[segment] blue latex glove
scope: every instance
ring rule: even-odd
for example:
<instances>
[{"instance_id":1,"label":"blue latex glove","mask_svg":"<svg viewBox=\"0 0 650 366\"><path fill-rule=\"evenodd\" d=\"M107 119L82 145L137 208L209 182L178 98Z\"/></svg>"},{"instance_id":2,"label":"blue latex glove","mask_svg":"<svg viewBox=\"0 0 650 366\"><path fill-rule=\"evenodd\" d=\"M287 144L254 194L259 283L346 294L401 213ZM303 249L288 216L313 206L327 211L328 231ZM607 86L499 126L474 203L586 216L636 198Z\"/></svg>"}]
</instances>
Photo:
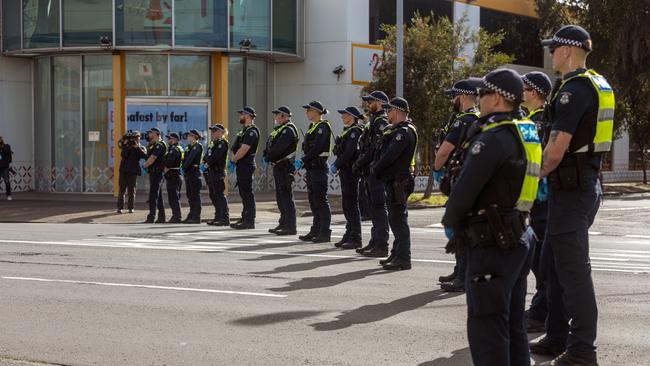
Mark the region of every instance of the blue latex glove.
<instances>
[{"instance_id":1,"label":"blue latex glove","mask_svg":"<svg viewBox=\"0 0 650 366\"><path fill-rule=\"evenodd\" d=\"M303 161L299 159L298 159L294 161L294 166L296 170L300 170L303 169L304 165Z\"/></svg>"},{"instance_id":2,"label":"blue latex glove","mask_svg":"<svg viewBox=\"0 0 650 366\"><path fill-rule=\"evenodd\" d=\"M445 229L445 234L448 240L452 240L453 236L454 236L455 230L453 228L445 226L444 231Z\"/></svg>"},{"instance_id":3,"label":"blue latex glove","mask_svg":"<svg viewBox=\"0 0 650 366\"><path fill-rule=\"evenodd\" d=\"M144 174L148 174L148 169L143 167L142 168L142 173Z\"/></svg>"},{"instance_id":4,"label":"blue latex glove","mask_svg":"<svg viewBox=\"0 0 650 366\"><path fill-rule=\"evenodd\" d=\"M199 169L201 173L205 173L206 169L205 164L201 164L199 167Z\"/></svg>"},{"instance_id":5,"label":"blue latex glove","mask_svg":"<svg viewBox=\"0 0 650 366\"><path fill-rule=\"evenodd\" d=\"M336 174L337 170L337 168L333 163L329 168L329 172L332 174Z\"/></svg>"},{"instance_id":6,"label":"blue latex glove","mask_svg":"<svg viewBox=\"0 0 650 366\"><path fill-rule=\"evenodd\" d=\"M236 164L229 160L227 165L228 171L231 174L235 173L236 168Z\"/></svg>"},{"instance_id":7,"label":"blue latex glove","mask_svg":"<svg viewBox=\"0 0 650 366\"><path fill-rule=\"evenodd\" d=\"M548 182L546 177L543 178L543 179L539 181L539 182L536 199L541 202L543 202L547 201L548 197Z\"/></svg>"},{"instance_id":8,"label":"blue latex glove","mask_svg":"<svg viewBox=\"0 0 650 366\"><path fill-rule=\"evenodd\" d=\"M267 158L266 157L262 157L261 161L261 165L264 170L266 170L269 164L269 162Z\"/></svg>"},{"instance_id":9,"label":"blue latex glove","mask_svg":"<svg viewBox=\"0 0 650 366\"><path fill-rule=\"evenodd\" d=\"M435 170L433 170L433 177L436 183L440 183L442 178L444 175L444 169L441 169L437 171Z\"/></svg>"}]
</instances>

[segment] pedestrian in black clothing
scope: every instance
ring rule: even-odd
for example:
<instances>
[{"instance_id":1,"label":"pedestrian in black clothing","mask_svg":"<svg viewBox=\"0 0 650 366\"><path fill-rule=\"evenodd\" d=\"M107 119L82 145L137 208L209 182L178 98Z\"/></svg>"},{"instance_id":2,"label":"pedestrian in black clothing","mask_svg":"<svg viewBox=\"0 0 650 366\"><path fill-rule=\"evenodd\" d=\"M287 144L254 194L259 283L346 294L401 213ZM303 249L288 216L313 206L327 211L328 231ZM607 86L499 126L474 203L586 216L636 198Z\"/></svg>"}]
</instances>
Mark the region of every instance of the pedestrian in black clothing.
<instances>
[{"instance_id":1,"label":"pedestrian in black clothing","mask_svg":"<svg viewBox=\"0 0 650 366\"><path fill-rule=\"evenodd\" d=\"M4 181L6 193L6 198L8 201L12 200L11 190L10 173L11 169L10 165L12 161L12 151L10 145L4 143L3 139L0 135L0 180Z\"/></svg>"},{"instance_id":2,"label":"pedestrian in black clothing","mask_svg":"<svg viewBox=\"0 0 650 366\"><path fill-rule=\"evenodd\" d=\"M179 146L180 136L176 133L171 133L167 136L168 140L168 147L167 154L165 158L165 166L164 170L165 174L166 187L168 196L169 204L172 211L172 216L168 223L181 223L181 211L180 198L182 182L180 171L182 165L184 152L182 147Z\"/></svg>"},{"instance_id":3,"label":"pedestrian in black clothing","mask_svg":"<svg viewBox=\"0 0 650 366\"><path fill-rule=\"evenodd\" d=\"M182 167L184 175L186 187L186 193L190 210L188 215L184 222L190 224L196 224L200 223L201 213L201 204L200 191L202 187L200 167L201 167L203 155L203 147L199 141L202 137L199 131L193 129L188 132L187 137L189 144L183 162Z\"/></svg>"},{"instance_id":4,"label":"pedestrian in black clothing","mask_svg":"<svg viewBox=\"0 0 650 366\"><path fill-rule=\"evenodd\" d=\"M146 157L147 153L144 147L140 145L140 141L141 135L139 131L129 131L119 143L121 150L121 158L118 181L119 185L119 189L117 205L117 213L121 213L124 208L125 194L127 195L127 206L129 213L133 213L134 207L137 178L143 173L139 162Z\"/></svg>"}]
</instances>

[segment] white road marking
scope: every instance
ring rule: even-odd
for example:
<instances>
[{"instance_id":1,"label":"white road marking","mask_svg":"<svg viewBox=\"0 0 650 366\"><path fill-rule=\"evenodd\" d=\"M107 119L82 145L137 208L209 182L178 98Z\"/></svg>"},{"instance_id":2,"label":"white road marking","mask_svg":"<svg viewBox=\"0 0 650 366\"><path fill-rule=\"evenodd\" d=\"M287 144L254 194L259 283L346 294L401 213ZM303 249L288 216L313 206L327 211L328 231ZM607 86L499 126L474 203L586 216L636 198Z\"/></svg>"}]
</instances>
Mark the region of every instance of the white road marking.
<instances>
[{"instance_id":1,"label":"white road marking","mask_svg":"<svg viewBox=\"0 0 650 366\"><path fill-rule=\"evenodd\" d=\"M630 238L646 239L650 239L650 235L644 235L629 234L627 235L624 236Z\"/></svg>"},{"instance_id":2,"label":"white road marking","mask_svg":"<svg viewBox=\"0 0 650 366\"><path fill-rule=\"evenodd\" d=\"M599 212L604 211L627 211L640 210L644 210L648 208L646 207L621 207L617 208L601 208L598 210Z\"/></svg>"},{"instance_id":3,"label":"white road marking","mask_svg":"<svg viewBox=\"0 0 650 366\"><path fill-rule=\"evenodd\" d=\"M285 298L289 295L282 295L261 293L220 290L195 288L175 287L135 284L115 283L84 281L49 279L40 278L18 277L2 277L3 279L8 280L28 281L41 282L60 283L103 286L114 287L142 288L146 289L169 290L176 291L195 292L206 293L227 294L264 297Z\"/></svg>"}]
</instances>

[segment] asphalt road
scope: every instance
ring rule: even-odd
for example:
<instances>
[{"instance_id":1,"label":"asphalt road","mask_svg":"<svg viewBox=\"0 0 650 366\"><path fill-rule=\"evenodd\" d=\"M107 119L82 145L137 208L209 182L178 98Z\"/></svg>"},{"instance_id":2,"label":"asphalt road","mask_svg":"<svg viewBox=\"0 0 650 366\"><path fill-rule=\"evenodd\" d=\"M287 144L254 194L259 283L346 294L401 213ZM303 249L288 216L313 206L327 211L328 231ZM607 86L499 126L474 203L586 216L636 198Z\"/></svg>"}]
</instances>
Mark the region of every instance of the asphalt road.
<instances>
[{"instance_id":1,"label":"asphalt road","mask_svg":"<svg viewBox=\"0 0 650 366\"><path fill-rule=\"evenodd\" d=\"M420 365L471 365L465 330L466 309L464 295L440 293L436 278L451 271L454 259L444 253L444 232L438 225L442 209L411 211L414 266L411 271L387 272L380 269L376 260L360 259L351 252L338 250L327 244L304 244L291 237L277 237L265 231L275 223L260 222L256 230L240 232L197 225L0 224L0 365ZM593 268L599 303L599 360L601 365L650 365L650 198L632 197L606 201L591 231ZM341 237L344 228L341 216L335 216L334 237ZM302 229L311 218L300 218ZM369 226L364 222L364 235L367 240Z\"/></svg>"}]
</instances>

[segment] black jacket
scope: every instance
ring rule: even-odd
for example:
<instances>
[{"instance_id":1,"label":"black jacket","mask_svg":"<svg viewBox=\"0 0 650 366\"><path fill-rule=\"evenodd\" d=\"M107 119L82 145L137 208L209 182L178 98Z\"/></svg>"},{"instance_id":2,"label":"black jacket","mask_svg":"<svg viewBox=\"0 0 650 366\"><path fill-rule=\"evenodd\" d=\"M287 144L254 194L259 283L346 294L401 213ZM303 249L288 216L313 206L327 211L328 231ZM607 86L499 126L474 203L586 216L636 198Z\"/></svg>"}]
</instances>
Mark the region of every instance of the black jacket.
<instances>
[{"instance_id":1,"label":"black jacket","mask_svg":"<svg viewBox=\"0 0 650 366\"><path fill-rule=\"evenodd\" d=\"M348 127L345 127L340 136L335 139L335 146L333 151L337 158L334 164L338 169L350 169L358 156L359 149L358 148L358 142L361 135L364 130L363 126L357 123L356 123Z\"/></svg>"},{"instance_id":2,"label":"black jacket","mask_svg":"<svg viewBox=\"0 0 650 366\"><path fill-rule=\"evenodd\" d=\"M183 162L182 167L184 173L189 174L190 172L194 172L199 171L200 166L202 161L203 153L203 146L200 142L196 142L188 146L186 152Z\"/></svg>"},{"instance_id":3,"label":"black jacket","mask_svg":"<svg viewBox=\"0 0 650 366\"><path fill-rule=\"evenodd\" d=\"M415 127L409 119L397 125L391 125L384 130L381 152L381 156L371 167L371 172L380 179L384 181L389 181L403 179L407 178L412 175L411 168L411 163L414 157L417 146L418 137Z\"/></svg>"},{"instance_id":4,"label":"black jacket","mask_svg":"<svg viewBox=\"0 0 650 366\"><path fill-rule=\"evenodd\" d=\"M123 145L121 152L121 159L119 171L121 174L132 175L141 175L140 160L146 158L147 154L144 147L139 145L135 146L131 146Z\"/></svg>"},{"instance_id":5,"label":"black jacket","mask_svg":"<svg viewBox=\"0 0 650 366\"><path fill-rule=\"evenodd\" d=\"M12 153L10 145L6 144L3 144L0 148L0 169L5 169L9 167L9 166L12 161Z\"/></svg>"},{"instance_id":6,"label":"black jacket","mask_svg":"<svg viewBox=\"0 0 650 366\"><path fill-rule=\"evenodd\" d=\"M378 157L383 136L383 131L386 127L388 123L386 114L382 112L372 115L368 124L359 140L359 156L355 164L355 168L365 175L369 174L369 168L371 163Z\"/></svg>"},{"instance_id":7,"label":"black jacket","mask_svg":"<svg viewBox=\"0 0 650 366\"><path fill-rule=\"evenodd\" d=\"M264 155L270 163L271 162L276 163L290 156L295 154L299 138L298 135L297 129L293 123L287 122L286 124L275 127L274 130L268 138Z\"/></svg>"},{"instance_id":8,"label":"black jacket","mask_svg":"<svg viewBox=\"0 0 650 366\"><path fill-rule=\"evenodd\" d=\"M205 156L204 161L208 166L208 173L209 177L225 177L225 168L228 154L229 146L229 142L225 139L221 139L217 140L213 140L208 147Z\"/></svg>"}]
</instances>

